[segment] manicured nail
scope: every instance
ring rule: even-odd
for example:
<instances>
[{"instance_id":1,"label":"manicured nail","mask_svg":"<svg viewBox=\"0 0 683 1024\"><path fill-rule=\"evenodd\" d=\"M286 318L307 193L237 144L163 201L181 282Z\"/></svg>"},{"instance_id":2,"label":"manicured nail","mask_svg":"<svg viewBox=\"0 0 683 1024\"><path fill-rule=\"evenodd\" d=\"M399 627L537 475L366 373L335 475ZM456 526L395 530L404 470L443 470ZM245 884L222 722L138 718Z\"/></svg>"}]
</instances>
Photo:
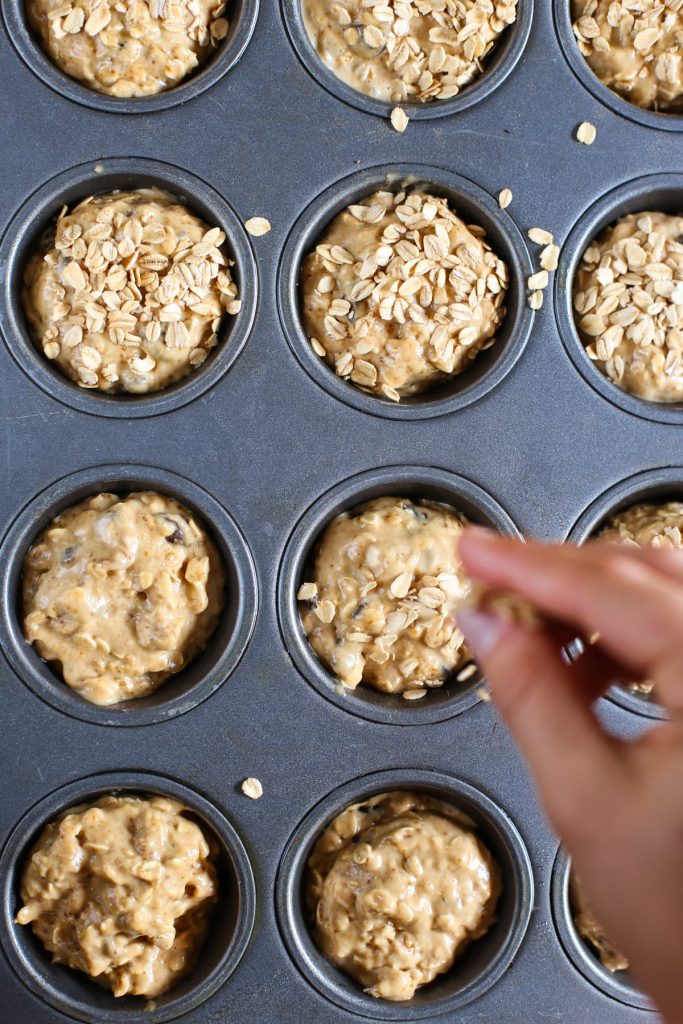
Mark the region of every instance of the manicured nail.
<instances>
[{"instance_id":1,"label":"manicured nail","mask_svg":"<svg viewBox=\"0 0 683 1024\"><path fill-rule=\"evenodd\" d=\"M483 612L464 611L458 615L458 624L465 636L467 642L473 651L477 659L485 659L490 652L501 640L507 628L507 624L497 616Z\"/></svg>"}]
</instances>

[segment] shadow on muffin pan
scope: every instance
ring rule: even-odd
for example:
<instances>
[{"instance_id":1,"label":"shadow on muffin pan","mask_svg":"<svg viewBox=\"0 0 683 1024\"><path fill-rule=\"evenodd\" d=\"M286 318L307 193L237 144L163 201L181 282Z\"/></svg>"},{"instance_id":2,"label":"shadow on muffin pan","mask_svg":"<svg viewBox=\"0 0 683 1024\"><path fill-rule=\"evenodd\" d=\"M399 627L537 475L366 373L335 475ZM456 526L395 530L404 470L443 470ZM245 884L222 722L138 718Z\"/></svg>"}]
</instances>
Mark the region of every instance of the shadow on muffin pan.
<instances>
[{"instance_id":1,"label":"shadow on muffin pan","mask_svg":"<svg viewBox=\"0 0 683 1024\"><path fill-rule=\"evenodd\" d=\"M22 371L49 395L79 411L108 417L127 418L157 415L184 406L212 387L233 365L248 339L256 312L258 293L257 267L251 244L238 216L221 196L202 180L181 168L144 158L113 158L76 166L55 177L35 192L17 212L7 228L0 244L0 261L4 269L0 307L0 326L11 354ZM243 305L236 316L224 316L217 345L202 365L182 380L160 391L142 395L102 393L81 388L51 364L31 336L22 304L23 275L28 261L65 204L71 207L91 195L154 187L172 195L211 227L219 226L226 236L226 248L235 265L231 270Z\"/></svg>"},{"instance_id":2,"label":"shadow on muffin pan","mask_svg":"<svg viewBox=\"0 0 683 1024\"><path fill-rule=\"evenodd\" d=\"M642 126L661 130L676 131L683 131L683 115L660 112L642 108L630 102L604 84L594 72L580 51L572 27L571 0L553 0L554 22L561 50L566 61L578 81L598 100L614 112Z\"/></svg>"},{"instance_id":3,"label":"shadow on muffin pan","mask_svg":"<svg viewBox=\"0 0 683 1024\"><path fill-rule=\"evenodd\" d=\"M581 216L569 235L561 251L554 292L555 313L565 348L574 365L588 383L603 397L623 410L642 419L668 424L683 425L683 403L669 403L648 401L622 390L597 368L587 354L576 325L573 303L574 279L586 248L606 228L625 215L636 212L657 211L672 214L683 214L683 173L663 173L634 179L614 189L593 205Z\"/></svg>"},{"instance_id":4,"label":"shadow on muffin pan","mask_svg":"<svg viewBox=\"0 0 683 1024\"><path fill-rule=\"evenodd\" d=\"M343 710L375 722L397 725L415 725L442 721L456 716L478 702L479 674L461 684L454 679L431 691L420 701L407 701L399 695L383 693L361 683L355 690L348 690L317 657L304 632L298 609L297 592L304 579L320 535L336 516L378 497L389 496L418 500L423 499L448 505L472 521L514 536L520 536L516 526L500 505L481 488L470 480L444 470L415 466L394 466L363 472L334 487L317 500L303 515L287 542L279 572L277 596L279 621L285 646L305 679L324 697Z\"/></svg>"},{"instance_id":5,"label":"shadow on muffin pan","mask_svg":"<svg viewBox=\"0 0 683 1024\"><path fill-rule=\"evenodd\" d=\"M643 472L620 481L599 495L588 507L570 530L567 540L580 544L599 533L611 517L627 508L640 503L659 503L671 500L683 500L683 466L669 466ZM647 695L639 693L624 686L612 686L608 695L612 701L627 710L654 719L667 718L666 710Z\"/></svg>"},{"instance_id":6,"label":"shadow on muffin pan","mask_svg":"<svg viewBox=\"0 0 683 1024\"><path fill-rule=\"evenodd\" d=\"M177 85L156 95L143 97L119 98L100 93L66 74L45 53L29 25L26 13L26 0L3 0L2 11L8 35L16 51L27 66L39 79L62 97L89 107L106 112L124 114L145 114L168 109L183 103L199 95L219 81L239 61L251 38L258 18L259 0L228 0L229 31L208 60Z\"/></svg>"},{"instance_id":7,"label":"shadow on muffin pan","mask_svg":"<svg viewBox=\"0 0 683 1024\"><path fill-rule=\"evenodd\" d=\"M0 859L0 874L2 878L2 913L0 937L4 951L16 974L33 993L50 1006L71 1017L88 1023L155 1024L174 1019L192 1010L208 999L227 979L237 966L247 947L254 925L256 897L254 880L248 856L238 835L223 813L194 791L168 778L141 772L108 772L71 783L45 797L25 814L8 839ZM182 802L203 830L214 838L219 851L217 866L220 891L219 901L196 967L169 992L154 999L151 1007L145 998L128 996L117 999L110 992L83 973L62 965L52 964L50 956L28 926L16 925L14 918L21 904L19 895L21 875L26 858L44 826L68 808L112 794L161 795Z\"/></svg>"},{"instance_id":8,"label":"shadow on muffin pan","mask_svg":"<svg viewBox=\"0 0 683 1024\"><path fill-rule=\"evenodd\" d=\"M569 887L571 863L568 853L560 846L553 866L550 893L551 913L562 947L576 969L594 986L607 996L629 1006L644 1010L654 1010L650 1000L636 985L628 971L610 971L602 964L596 951L579 933L574 923Z\"/></svg>"},{"instance_id":9,"label":"shadow on muffin pan","mask_svg":"<svg viewBox=\"0 0 683 1024\"><path fill-rule=\"evenodd\" d=\"M521 58L528 39L533 18L533 0L518 0L518 15L514 24L506 28L490 53L484 60L484 70L471 84L463 88L462 92L450 99L425 102L408 102L398 104L414 120L428 120L460 113L487 97L503 84ZM301 63L318 84L339 100L365 113L387 118L395 104L365 95L344 82L323 62L310 39L304 23L300 0L281 0L281 13L289 39Z\"/></svg>"},{"instance_id":10,"label":"shadow on muffin pan","mask_svg":"<svg viewBox=\"0 0 683 1024\"><path fill-rule=\"evenodd\" d=\"M480 790L449 775L427 770L405 768L380 771L354 780L333 791L312 809L295 830L283 854L276 882L276 908L282 937L292 959L305 978L327 999L348 1011L378 1020L407 1020L426 1019L457 1010L479 997L499 979L515 957L523 940L533 907L534 887L532 870L526 847L514 824L502 808ZM450 970L419 990L412 1000L404 1002L389 1002L364 993L359 985L325 958L315 945L305 913L303 894L306 866L316 840L331 821L348 805L381 793L397 790L425 793L454 805L473 820L477 835L489 850L502 871L502 890L496 921L485 935L473 942L456 961Z\"/></svg>"},{"instance_id":11,"label":"shadow on muffin pan","mask_svg":"<svg viewBox=\"0 0 683 1024\"><path fill-rule=\"evenodd\" d=\"M278 273L278 307L286 337L296 358L312 379L334 397L363 412L394 419L424 419L451 413L477 401L504 379L522 354L530 333L533 316L526 299L526 279L533 271L525 241L511 217L487 192L469 180L442 169L418 164L397 164L372 168L352 174L329 187L298 218L285 244ZM403 399L399 402L366 393L342 379L314 352L303 324L300 308L300 274L303 260L315 247L330 221L341 211L380 190L398 191L421 188L447 200L451 209L467 223L476 223L486 230L486 241L509 268L510 280L505 300L506 314L492 347L478 353L470 368L421 394Z\"/></svg>"},{"instance_id":12,"label":"shadow on muffin pan","mask_svg":"<svg viewBox=\"0 0 683 1024\"><path fill-rule=\"evenodd\" d=\"M0 639L5 656L21 680L42 700L70 716L99 725L134 726L169 720L196 707L224 683L241 659L253 630L257 609L257 583L252 557L242 533L226 510L201 487L174 473L148 466L111 465L91 468L64 477L42 492L21 511L9 529L0 548ZM40 533L57 514L90 496L105 492L123 494L142 490L156 491L177 499L196 515L218 548L226 576L225 607L206 646L184 669L172 676L149 696L106 707L94 705L68 686L62 679L25 639L22 626L21 595L22 568L27 551Z\"/></svg>"}]
</instances>

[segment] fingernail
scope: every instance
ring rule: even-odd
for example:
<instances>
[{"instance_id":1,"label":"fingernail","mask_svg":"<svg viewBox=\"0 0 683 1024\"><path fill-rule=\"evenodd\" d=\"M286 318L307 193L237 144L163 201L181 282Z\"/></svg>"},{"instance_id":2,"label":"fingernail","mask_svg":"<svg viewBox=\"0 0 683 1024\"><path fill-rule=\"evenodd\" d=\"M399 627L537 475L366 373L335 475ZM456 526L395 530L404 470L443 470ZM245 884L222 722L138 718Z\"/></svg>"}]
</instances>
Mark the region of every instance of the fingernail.
<instances>
[{"instance_id":1,"label":"fingernail","mask_svg":"<svg viewBox=\"0 0 683 1024\"><path fill-rule=\"evenodd\" d=\"M464 611L457 616L458 625L464 634L467 642L477 659L484 659L501 640L507 628L507 624L498 617L489 613L481 612Z\"/></svg>"}]
</instances>

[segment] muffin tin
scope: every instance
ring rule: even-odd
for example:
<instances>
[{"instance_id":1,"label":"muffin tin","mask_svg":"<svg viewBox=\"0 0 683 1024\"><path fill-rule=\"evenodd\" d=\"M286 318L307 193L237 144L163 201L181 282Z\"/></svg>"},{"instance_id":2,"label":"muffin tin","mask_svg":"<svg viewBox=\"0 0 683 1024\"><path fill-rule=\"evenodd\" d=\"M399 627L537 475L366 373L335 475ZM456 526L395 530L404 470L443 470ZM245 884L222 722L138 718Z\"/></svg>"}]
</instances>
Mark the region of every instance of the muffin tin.
<instances>
[{"instance_id":1,"label":"muffin tin","mask_svg":"<svg viewBox=\"0 0 683 1024\"><path fill-rule=\"evenodd\" d=\"M5 140L1 156L0 397L3 421L2 580L3 787L0 796L3 902L0 930L0 1022L185 1020L194 1024L269 1022L295 1024L414 1019L633 1024L657 1019L626 978L606 986L569 920L557 847L516 748L492 706L480 701L475 682L428 695L422 702L383 702L364 692L341 695L301 638L293 590L318 529L336 511L380 493L451 500L472 517L512 533L584 540L611 511L645 495L677 496L683 492L682 409L630 400L597 375L578 346L567 301L582 242L615 215L656 203L683 210L682 118L638 112L597 84L567 32L565 0L519 4L520 14L481 79L455 100L414 109L405 134L389 125L389 107L370 103L331 80L303 38L296 0L233 0L234 29L210 65L167 95L138 101L107 99L56 72L27 35L20 0L7 0L0 34ZM55 374L27 339L19 298L22 269L31 246L61 205L94 191L159 183L226 231L244 306L228 324L225 345L188 379L154 397L126 398L84 392ZM99 489L128 491L144 485L175 495L195 510L222 547L234 600L204 656L151 698L128 708L96 709L77 700L22 642L17 596L21 559L30 541L54 512ZM295 300L297 263L330 216L353 198L407 181L424 181L483 226L511 267L510 312L498 343L445 390L397 406L351 389L315 357L304 340ZM196 972L152 1009L114 999L86 979L52 967L27 930L13 924L22 859L42 822L73 803L106 790L157 791L178 795L219 836L226 860L225 907ZM441 793L469 810L503 862L508 882L498 926L443 979L408 1005L377 1003L346 982L311 945L301 919L299 873L313 835L345 802L398 784ZM540 251L526 238L529 227L548 228L563 251L540 312L526 307L526 278ZM598 703L608 729L627 738L651 726L657 705L620 692ZM270 219L272 232L253 239L241 227L253 215ZM238 788L246 775L260 778L265 795L252 802ZM592 147L575 142L576 127L586 119L598 127ZM500 211L497 194L510 187L513 204Z\"/></svg>"}]
</instances>

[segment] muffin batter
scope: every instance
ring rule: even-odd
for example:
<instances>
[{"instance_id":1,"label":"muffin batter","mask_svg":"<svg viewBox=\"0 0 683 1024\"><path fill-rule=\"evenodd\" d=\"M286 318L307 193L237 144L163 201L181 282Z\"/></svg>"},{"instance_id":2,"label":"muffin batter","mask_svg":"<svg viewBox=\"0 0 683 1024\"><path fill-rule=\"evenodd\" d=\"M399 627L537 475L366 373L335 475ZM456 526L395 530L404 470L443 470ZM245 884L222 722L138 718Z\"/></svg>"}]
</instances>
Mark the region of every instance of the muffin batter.
<instances>
[{"instance_id":1,"label":"muffin batter","mask_svg":"<svg viewBox=\"0 0 683 1024\"><path fill-rule=\"evenodd\" d=\"M625 215L592 242L583 255L577 274L574 297L577 326L588 355L606 376L621 389L648 401L672 403L683 401L683 217L657 212L644 212Z\"/></svg>"},{"instance_id":2,"label":"muffin batter","mask_svg":"<svg viewBox=\"0 0 683 1024\"><path fill-rule=\"evenodd\" d=\"M570 899L575 927L579 933L596 952L603 966L612 972L629 969L629 961L613 945L608 938L587 903L585 893L579 878L573 872L570 877Z\"/></svg>"},{"instance_id":3,"label":"muffin batter","mask_svg":"<svg viewBox=\"0 0 683 1024\"><path fill-rule=\"evenodd\" d=\"M516 20L517 0L446 0L436 3L425 0L385 0L381 3L369 3L365 0L301 0L303 18L309 38L321 59L343 82L360 92L387 102L429 101L454 97L482 73L486 57L496 45L501 33Z\"/></svg>"},{"instance_id":4,"label":"muffin batter","mask_svg":"<svg viewBox=\"0 0 683 1024\"><path fill-rule=\"evenodd\" d=\"M669 501L658 504L643 503L632 506L612 516L600 532L598 537L610 542L634 545L643 548L683 550L683 501ZM653 681L645 680L635 683L628 684L630 689L649 695L653 689Z\"/></svg>"},{"instance_id":5,"label":"muffin batter","mask_svg":"<svg viewBox=\"0 0 683 1024\"><path fill-rule=\"evenodd\" d=\"M120 497L105 493L81 502L57 516L31 547L25 559L23 578L24 635L44 659L59 668L65 682L92 704L107 705L148 695L173 674L184 668L205 646L216 625L224 602L224 572L217 549L192 514L176 500L149 491Z\"/></svg>"},{"instance_id":6,"label":"muffin batter","mask_svg":"<svg viewBox=\"0 0 683 1024\"><path fill-rule=\"evenodd\" d=\"M236 314L241 307L229 268L232 264L222 248L226 235L217 227L212 228L159 189L141 189L134 192L116 192L85 199L69 212L65 206L43 248L29 259L24 280L23 305L34 341L49 360L53 360L63 373L83 388L111 392L145 393L158 391L190 374L217 344L217 333L224 313Z\"/></svg>"},{"instance_id":7,"label":"muffin batter","mask_svg":"<svg viewBox=\"0 0 683 1024\"><path fill-rule=\"evenodd\" d=\"M674 113L683 112L683 11L678 0L639 0L635 3L628 0L572 0L573 29L581 52L594 73L608 87L638 107Z\"/></svg>"},{"instance_id":8,"label":"muffin batter","mask_svg":"<svg viewBox=\"0 0 683 1024\"><path fill-rule=\"evenodd\" d=\"M304 325L315 351L343 378L367 392L397 401L403 396L414 395L467 369L479 351L494 344L494 335L506 313L503 303L508 281L508 268L487 245L482 228L464 223L442 198L422 192L377 192L333 218L316 248L303 262L301 280Z\"/></svg>"},{"instance_id":9,"label":"muffin batter","mask_svg":"<svg viewBox=\"0 0 683 1024\"><path fill-rule=\"evenodd\" d=\"M501 888L500 871L488 851L470 829L471 823L450 804L420 793L390 792L348 807L321 833L308 863L306 899L314 925L314 939L325 956L348 974L359 981L370 995L394 1001L411 1000L417 989L448 970L469 942L482 936L492 925Z\"/></svg>"},{"instance_id":10,"label":"muffin batter","mask_svg":"<svg viewBox=\"0 0 683 1024\"><path fill-rule=\"evenodd\" d=\"M210 57L219 41L227 35L228 23L224 15L226 4L221 0L25 0L29 22L46 53L61 71L96 91L120 98L154 95L176 85Z\"/></svg>"},{"instance_id":11,"label":"muffin batter","mask_svg":"<svg viewBox=\"0 0 683 1024\"><path fill-rule=\"evenodd\" d=\"M56 962L83 972L111 989L115 996L157 996L169 990L194 967L206 934L218 891L214 862L218 853L197 824L186 816L186 808L175 800L159 797L105 796L92 804L73 807L45 827L26 862L21 879L22 907L15 918L20 925L31 924L34 933Z\"/></svg>"},{"instance_id":12,"label":"muffin batter","mask_svg":"<svg viewBox=\"0 0 683 1024\"><path fill-rule=\"evenodd\" d=\"M302 625L315 652L347 688L356 688L361 682L383 692L424 696L427 688L441 687L453 672L471 659L462 634L457 627L454 615L471 588L457 554L457 544L467 521L448 506L413 502L405 498L382 497L336 517L325 530L319 542L311 568L314 582L304 582L299 591Z\"/></svg>"}]
</instances>

